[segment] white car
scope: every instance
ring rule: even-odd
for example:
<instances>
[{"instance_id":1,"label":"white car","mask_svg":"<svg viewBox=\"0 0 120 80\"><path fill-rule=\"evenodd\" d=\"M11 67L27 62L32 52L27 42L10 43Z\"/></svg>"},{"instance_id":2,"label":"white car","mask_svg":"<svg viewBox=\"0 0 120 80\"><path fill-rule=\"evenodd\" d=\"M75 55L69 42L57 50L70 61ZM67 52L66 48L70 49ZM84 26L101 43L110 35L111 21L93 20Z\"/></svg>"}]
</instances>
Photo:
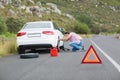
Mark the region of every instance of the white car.
<instances>
[{"instance_id":1,"label":"white car","mask_svg":"<svg viewBox=\"0 0 120 80\"><path fill-rule=\"evenodd\" d=\"M51 21L37 21L35 22L30 22L26 23L23 27L17 34L17 41L16 39L17 43L17 49L19 54L24 54L26 50L35 50L41 48L50 48L48 49L55 47L58 49L61 47L65 46L64 45L63 41L59 41L58 39L63 37L63 34L62 33L56 25Z\"/></svg>"}]
</instances>

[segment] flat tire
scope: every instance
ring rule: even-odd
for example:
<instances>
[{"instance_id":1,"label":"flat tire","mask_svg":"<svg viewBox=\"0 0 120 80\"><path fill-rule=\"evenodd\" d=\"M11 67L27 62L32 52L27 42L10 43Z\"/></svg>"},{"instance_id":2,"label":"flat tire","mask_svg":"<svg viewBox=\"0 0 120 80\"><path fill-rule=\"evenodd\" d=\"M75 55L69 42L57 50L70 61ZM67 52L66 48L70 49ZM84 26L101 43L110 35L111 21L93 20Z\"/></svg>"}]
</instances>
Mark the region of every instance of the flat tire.
<instances>
[{"instance_id":1,"label":"flat tire","mask_svg":"<svg viewBox=\"0 0 120 80\"><path fill-rule=\"evenodd\" d=\"M37 53L27 53L25 54L20 54L20 58L23 59L36 58L40 57L39 56L39 54Z\"/></svg>"}]
</instances>

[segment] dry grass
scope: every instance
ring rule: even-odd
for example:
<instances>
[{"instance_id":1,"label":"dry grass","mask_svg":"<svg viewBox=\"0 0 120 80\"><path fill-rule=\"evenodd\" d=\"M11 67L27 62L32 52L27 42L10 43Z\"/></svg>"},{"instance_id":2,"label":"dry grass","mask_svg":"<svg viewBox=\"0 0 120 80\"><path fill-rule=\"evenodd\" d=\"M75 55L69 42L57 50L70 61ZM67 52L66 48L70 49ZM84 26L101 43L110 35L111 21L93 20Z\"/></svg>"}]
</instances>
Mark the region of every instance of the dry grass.
<instances>
[{"instance_id":1,"label":"dry grass","mask_svg":"<svg viewBox=\"0 0 120 80\"><path fill-rule=\"evenodd\" d=\"M9 40L5 40L0 42L0 56L4 56L12 54L16 52L16 46L15 39L11 39Z\"/></svg>"}]
</instances>

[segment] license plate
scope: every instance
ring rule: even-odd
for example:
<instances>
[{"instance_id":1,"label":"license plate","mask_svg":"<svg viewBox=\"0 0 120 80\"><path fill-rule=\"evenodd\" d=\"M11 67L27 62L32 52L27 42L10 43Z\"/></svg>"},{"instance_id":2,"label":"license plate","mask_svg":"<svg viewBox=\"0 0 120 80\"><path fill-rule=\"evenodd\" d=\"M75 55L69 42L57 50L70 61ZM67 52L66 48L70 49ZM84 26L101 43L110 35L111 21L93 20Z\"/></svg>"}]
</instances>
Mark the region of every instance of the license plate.
<instances>
[{"instance_id":1,"label":"license plate","mask_svg":"<svg viewBox=\"0 0 120 80\"><path fill-rule=\"evenodd\" d=\"M40 37L42 35L39 33L30 33L26 36L31 37Z\"/></svg>"}]
</instances>

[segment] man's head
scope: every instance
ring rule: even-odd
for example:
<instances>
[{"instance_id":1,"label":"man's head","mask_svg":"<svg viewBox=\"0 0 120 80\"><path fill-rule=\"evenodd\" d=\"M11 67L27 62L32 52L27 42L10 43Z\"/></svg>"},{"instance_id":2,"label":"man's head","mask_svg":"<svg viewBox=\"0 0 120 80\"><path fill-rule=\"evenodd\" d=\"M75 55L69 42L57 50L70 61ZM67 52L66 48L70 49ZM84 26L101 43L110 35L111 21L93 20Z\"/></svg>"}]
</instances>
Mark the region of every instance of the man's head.
<instances>
[{"instance_id":1,"label":"man's head","mask_svg":"<svg viewBox=\"0 0 120 80\"><path fill-rule=\"evenodd\" d=\"M68 32L63 33L65 34L69 34L71 32L66 31Z\"/></svg>"}]
</instances>

